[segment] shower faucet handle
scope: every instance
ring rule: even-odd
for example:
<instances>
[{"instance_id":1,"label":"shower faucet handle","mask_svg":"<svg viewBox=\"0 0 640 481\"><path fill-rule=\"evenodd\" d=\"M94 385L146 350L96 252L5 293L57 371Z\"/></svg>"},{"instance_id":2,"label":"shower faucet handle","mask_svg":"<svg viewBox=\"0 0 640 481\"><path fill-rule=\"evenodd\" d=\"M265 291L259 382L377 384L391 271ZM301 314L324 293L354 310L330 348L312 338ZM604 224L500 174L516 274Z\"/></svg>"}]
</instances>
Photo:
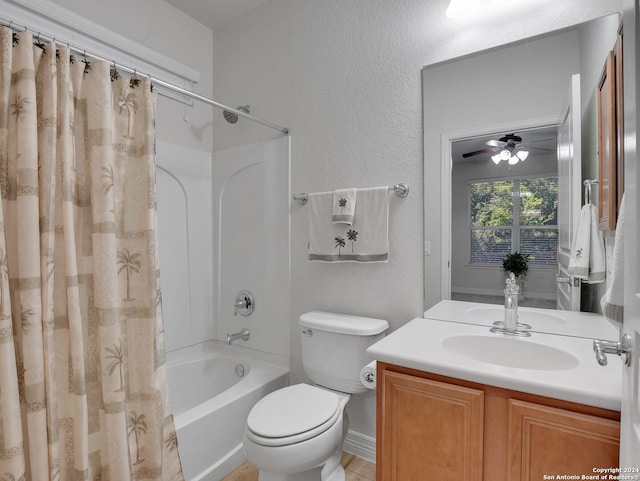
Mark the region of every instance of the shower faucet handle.
<instances>
[{"instance_id":1,"label":"shower faucet handle","mask_svg":"<svg viewBox=\"0 0 640 481\"><path fill-rule=\"evenodd\" d=\"M238 293L234 306L234 317L239 313L243 316L248 316L252 314L255 308L255 302L253 297L251 293L247 290L243 290Z\"/></svg>"}]
</instances>

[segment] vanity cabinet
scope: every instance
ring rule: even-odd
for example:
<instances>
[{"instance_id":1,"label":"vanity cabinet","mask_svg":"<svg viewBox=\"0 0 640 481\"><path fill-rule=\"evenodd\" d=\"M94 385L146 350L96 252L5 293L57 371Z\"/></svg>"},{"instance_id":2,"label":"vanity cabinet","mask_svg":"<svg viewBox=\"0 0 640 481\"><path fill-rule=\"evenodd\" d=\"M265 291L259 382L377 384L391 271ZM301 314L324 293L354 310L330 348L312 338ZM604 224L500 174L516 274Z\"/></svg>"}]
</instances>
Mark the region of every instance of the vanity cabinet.
<instances>
[{"instance_id":1,"label":"vanity cabinet","mask_svg":"<svg viewBox=\"0 0 640 481\"><path fill-rule=\"evenodd\" d=\"M482 480L537 481L547 476L568 475L594 475L593 468L617 467L619 448L619 412L612 411L451 378L384 363L378 361L377 406L377 481L478 481Z\"/></svg>"}]
</instances>

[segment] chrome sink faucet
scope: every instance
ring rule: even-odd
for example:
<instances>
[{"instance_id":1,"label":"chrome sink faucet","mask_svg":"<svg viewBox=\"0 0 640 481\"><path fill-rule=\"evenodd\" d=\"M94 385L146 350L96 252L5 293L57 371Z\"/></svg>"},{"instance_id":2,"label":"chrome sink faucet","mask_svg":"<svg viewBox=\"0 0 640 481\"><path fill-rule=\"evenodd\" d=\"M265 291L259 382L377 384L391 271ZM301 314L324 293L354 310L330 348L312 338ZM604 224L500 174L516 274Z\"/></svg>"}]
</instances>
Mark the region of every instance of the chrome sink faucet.
<instances>
[{"instance_id":1,"label":"chrome sink faucet","mask_svg":"<svg viewBox=\"0 0 640 481\"><path fill-rule=\"evenodd\" d=\"M608 362L606 354L613 354L624 357L624 362L626 366L630 366L631 362L631 339L628 334L624 334L620 341L616 342L615 341L597 340L593 340L593 349L596 355L596 359L601 366L606 366Z\"/></svg>"},{"instance_id":2,"label":"chrome sink faucet","mask_svg":"<svg viewBox=\"0 0 640 481\"><path fill-rule=\"evenodd\" d=\"M248 341L250 338L250 333L249 329L245 328L243 328L240 332L231 334L227 334L226 343L230 345L236 340L240 339L244 341Z\"/></svg>"},{"instance_id":3,"label":"chrome sink faucet","mask_svg":"<svg viewBox=\"0 0 640 481\"><path fill-rule=\"evenodd\" d=\"M519 287L516 278L512 272L509 277L505 280L506 286L504 290L505 300L505 306L504 321L496 321L490 331L496 333L513 336L526 337L532 335L523 329L531 329L530 325L518 323L518 303Z\"/></svg>"},{"instance_id":4,"label":"chrome sink faucet","mask_svg":"<svg viewBox=\"0 0 640 481\"><path fill-rule=\"evenodd\" d=\"M519 287L516 282L514 274L512 272L506 282L506 287L504 291L505 299L504 329L506 334L513 334L515 331L518 318L518 301Z\"/></svg>"}]
</instances>

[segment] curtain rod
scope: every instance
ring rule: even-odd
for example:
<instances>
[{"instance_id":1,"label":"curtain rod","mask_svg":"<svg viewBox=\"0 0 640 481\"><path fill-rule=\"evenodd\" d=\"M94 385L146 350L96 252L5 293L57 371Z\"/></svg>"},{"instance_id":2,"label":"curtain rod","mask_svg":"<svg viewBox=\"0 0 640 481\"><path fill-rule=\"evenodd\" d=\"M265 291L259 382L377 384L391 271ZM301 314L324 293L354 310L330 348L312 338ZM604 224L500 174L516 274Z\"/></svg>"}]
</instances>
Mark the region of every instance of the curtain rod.
<instances>
[{"instance_id":1,"label":"curtain rod","mask_svg":"<svg viewBox=\"0 0 640 481\"><path fill-rule=\"evenodd\" d=\"M285 134L289 134L289 129L254 116L243 111L225 105L212 99L205 97L173 84L147 74L141 73L135 69L119 64L112 60L106 59L98 55L63 41L57 40L59 44L65 45L72 51L83 56L86 59L90 58L111 64L118 70L122 71L135 75L142 75L148 77L152 83L212 106L221 109L226 110L235 114L279 131ZM29 28L4 19L0 19L1 24L17 32L23 31L31 33L37 41L44 40L51 43L57 43L55 38ZM186 103L170 96L164 95L165 97L175 101Z\"/></svg>"}]
</instances>

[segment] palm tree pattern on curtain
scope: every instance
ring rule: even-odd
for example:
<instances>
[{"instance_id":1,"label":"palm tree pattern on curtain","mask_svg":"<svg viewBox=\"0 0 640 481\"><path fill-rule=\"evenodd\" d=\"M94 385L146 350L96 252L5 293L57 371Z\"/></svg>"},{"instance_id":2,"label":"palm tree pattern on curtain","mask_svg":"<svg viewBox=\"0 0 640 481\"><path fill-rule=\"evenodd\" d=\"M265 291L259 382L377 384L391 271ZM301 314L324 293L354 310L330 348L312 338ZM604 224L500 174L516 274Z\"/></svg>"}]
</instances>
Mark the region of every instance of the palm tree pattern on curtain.
<instances>
[{"instance_id":1,"label":"palm tree pattern on curtain","mask_svg":"<svg viewBox=\"0 0 640 481\"><path fill-rule=\"evenodd\" d=\"M127 248L124 248L117 252L118 262L119 267L118 274L124 271L126 274L126 296L123 300L126 302L136 301L131 296L130 288L131 284L131 273L140 273L141 267L142 267L141 256L139 253L130 253Z\"/></svg>"},{"instance_id":2,"label":"palm tree pattern on curtain","mask_svg":"<svg viewBox=\"0 0 640 481\"><path fill-rule=\"evenodd\" d=\"M0 481L131 481L136 480L183 481L172 417L168 406L157 249L155 181L155 95L148 80L111 76L108 63L74 60L67 47L34 44L31 34L0 27L0 358Z\"/></svg>"},{"instance_id":3,"label":"palm tree pattern on curtain","mask_svg":"<svg viewBox=\"0 0 640 481\"><path fill-rule=\"evenodd\" d=\"M144 459L140 459L139 436L146 434L147 430L147 426L146 419L144 414L137 415L135 411L132 411L129 416L127 420L127 427L129 435L134 434L135 442L136 459L134 464L137 465L144 461Z\"/></svg>"}]
</instances>

